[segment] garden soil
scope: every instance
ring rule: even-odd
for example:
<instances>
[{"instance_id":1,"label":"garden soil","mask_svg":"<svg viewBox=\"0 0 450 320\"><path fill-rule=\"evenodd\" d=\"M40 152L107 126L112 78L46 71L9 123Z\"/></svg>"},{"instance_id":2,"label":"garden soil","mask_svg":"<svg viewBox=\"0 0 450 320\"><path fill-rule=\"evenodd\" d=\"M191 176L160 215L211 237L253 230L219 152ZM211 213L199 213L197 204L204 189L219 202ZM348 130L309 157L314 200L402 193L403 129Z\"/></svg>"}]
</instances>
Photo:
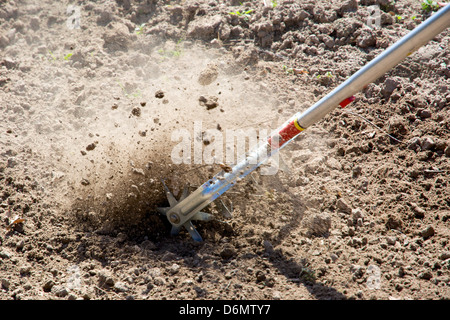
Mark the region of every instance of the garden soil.
<instances>
[{"instance_id":1,"label":"garden soil","mask_svg":"<svg viewBox=\"0 0 450 320\"><path fill-rule=\"evenodd\" d=\"M156 209L168 206L162 180L177 198L186 185L192 191L221 170L220 164L206 160L210 148L236 131L257 132L261 138L297 112L305 110L432 14L422 9L420 1L407 0L283 1L196 1L128 0L106 1L14 1L0 2L0 300L56 299L171 300L261 299L265 300L378 299L450 299L450 77L449 30L443 32L377 81L368 85L346 109L339 108L305 131L281 151L277 162L265 164L205 209L215 217L213 221L193 222L205 241L195 243L186 231L170 236L170 223ZM223 159L218 152L215 159L232 164L234 157ZM190 145L179 153L183 136ZM235 148L232 140L223 151Z\"/></svg>"}]
</instances>

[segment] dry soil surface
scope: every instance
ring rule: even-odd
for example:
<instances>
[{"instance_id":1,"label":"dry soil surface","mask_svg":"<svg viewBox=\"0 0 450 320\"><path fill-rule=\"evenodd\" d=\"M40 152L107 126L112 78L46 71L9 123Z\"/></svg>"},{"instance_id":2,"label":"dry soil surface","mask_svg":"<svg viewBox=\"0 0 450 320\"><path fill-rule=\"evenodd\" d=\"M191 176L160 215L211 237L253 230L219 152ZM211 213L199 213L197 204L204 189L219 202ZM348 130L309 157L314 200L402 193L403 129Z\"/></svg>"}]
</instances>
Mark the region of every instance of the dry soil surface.
<instances>
[{"instance_id":1,"label":"dry soil surface","mask_svg":"<svg viewBox=\"0 0 450 320\"><path fill-rule=\"evenodd\" d=\"M295 113L306 109L431 15L422 9L420 0L273 1L191 0L43 1L0 1L0 299L157 299L290 299L450 299L450 71L449 30L442 33L375 82L367 86L346 109L337 109L310 128L282 150L276 175L251 174L205 210L215 217L214 221L194 222L205 241L194 242L185 231L171 237L169 223L155 208L168 205L161 180L178 196L186 183L193 190L221 169L218 164L174 163L172 152L178 143L177 134L185 133L205 151L213 139L207 134L252 128L266 131L277 127ZM223 202L231 212L231 216L220 208Z\"/></svg>"}]
</instances>

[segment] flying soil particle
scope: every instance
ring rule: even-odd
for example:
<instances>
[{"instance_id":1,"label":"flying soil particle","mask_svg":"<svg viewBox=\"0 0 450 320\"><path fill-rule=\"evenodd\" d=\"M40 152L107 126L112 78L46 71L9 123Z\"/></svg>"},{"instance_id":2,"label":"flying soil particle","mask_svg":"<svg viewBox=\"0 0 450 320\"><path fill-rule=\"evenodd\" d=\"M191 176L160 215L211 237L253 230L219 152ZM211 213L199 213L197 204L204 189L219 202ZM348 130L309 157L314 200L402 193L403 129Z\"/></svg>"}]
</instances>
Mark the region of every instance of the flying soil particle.
<instances>
[{"instance_id":1,"label":"flying soil particle","mask_svg":"<svg viewBox=\"0 0 450 320\"><path fill-rule=\"evenodd\" d=\"M91 151L95 149L96 146L95 143L90 143L92 144L89 144L86 148L87 151Z\"/></svg>"},{"instance_id":2,"label":"flying soil particle","mask_svg":"<svg viewBox=\"0 0 450 320\"><path fill-rule=\"evenodd\" d=\"M218 98L213 96L209 97L208 98L204 96L200 96L199 99L200 105L205 106L207 110L214 109L214 108L218 107Z\"/></svg>"},{"instance_id":3,"label":"flying soil particle","mask_svg":"<svg viewBox=\"0 0 450 320\"><path fill-rule=\"evenodd\" d=\"M157 92L156 90L155 96L156 98L161 99L164 97L164 92L162 90L158 90Z\"/></svg>"},{"instance_id":4,"label":"flying soil particle","mask_svg":"<svg viewBox=\"0 0 450 320\"><path fill-rule=\"evenodd\" d=\"M218 73L217 66L213 65L210 65L204 70L200 73L198 80L199 83L204 86L211 84L213 81L217 79L218 75Z\"/></svg>"},{"instance_id":5,"label":"flying soil particle","mask_svg":"<svg viewBox=\"0 0 450 320\"><path fill-rule=\"evenodd\" d=\"M134 107L136 108L133 108L131 112L132 114L133 115L137 117L140 117L141 115L141 109L138 107Z\"/></svg>"}]
</instances>

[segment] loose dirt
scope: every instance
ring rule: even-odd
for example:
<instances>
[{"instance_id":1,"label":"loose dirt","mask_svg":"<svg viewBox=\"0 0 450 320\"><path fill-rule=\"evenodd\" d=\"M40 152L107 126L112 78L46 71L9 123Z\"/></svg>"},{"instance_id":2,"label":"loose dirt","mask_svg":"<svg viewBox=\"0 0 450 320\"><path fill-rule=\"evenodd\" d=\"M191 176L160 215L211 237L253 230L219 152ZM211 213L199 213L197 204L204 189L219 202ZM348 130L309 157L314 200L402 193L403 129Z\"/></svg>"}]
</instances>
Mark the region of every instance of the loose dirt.
<instances>
[{"instance_id":1,"label":"loose dirt","mask_svg":"<svg viewBox=\"0 0 450 320\"><path fill-rule=\"evenodd\" d=\"M215 141L212 133L251 128L273 130L295 113L307 108L428 17L418 0L274 1L86 1L80 2L15 0L0 3L0 299L209 299L450 299L450 199L449 30L442 33L387 74L364 89L348 107L334 111L282 150L276 175L251 174L206 209L216 220L194 223L205 240L196 244L185 231L170 237L170 223L155 210L168 205L161 180L178 196L188 183L192 191L221 169L218 164L198 163L174 163L174 153L183 133L205 150Z\"/></svg>"}]
</instances>

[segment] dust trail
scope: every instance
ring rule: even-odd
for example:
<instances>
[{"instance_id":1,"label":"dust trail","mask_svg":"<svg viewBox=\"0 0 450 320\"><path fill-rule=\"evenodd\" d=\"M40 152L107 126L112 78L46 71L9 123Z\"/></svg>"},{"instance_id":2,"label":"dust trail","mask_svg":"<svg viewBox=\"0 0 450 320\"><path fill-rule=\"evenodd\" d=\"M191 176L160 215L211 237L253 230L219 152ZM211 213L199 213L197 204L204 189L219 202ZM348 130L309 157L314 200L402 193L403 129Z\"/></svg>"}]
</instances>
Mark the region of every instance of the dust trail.
<instances>
[{"instance_id":1,"label":"dust trail","mask_svg":"<svg viewBox=\"0 0 450 320\"><path fill-rule=\"evenodd\" d=\"M85 29L81 19L80 28L68 29L62 22L65 14L55 7L50 14L62 15L62 20L35 28L33 35L21 40L12 48L7 47L3 53L6 57L21 56L20 69L29 75L22 79L19 72L9 86L10 93L15 95L16 101L6 103L6 114L13 133L8 149L28 148L41 157L34 166L42 173L42 189L60 205L61 210L74 211L84 219L98 220L99 225L108 218L138 222L164 201L160 179L165 178L176 194L186 183L197 185L209 178L216 168L207 166L192 170L193 165L174 166L170 157L174 143L170 138L174 130L185 129L192 133L194 121L201 121L205 130L213 128L234 129L262 114L267 120L276 117L277 98L272 96L262 78L254 79L222 49L207 48L192 41L164 41L154 36L135 33L120 19L112 21L104 28ZM214 107L201 102L201 96L216 101ZM19 50L30 54L19 56Z\"/></svg>"},{"instance_id":2,"label":"dust trail","mask_svg":"<svg viewBox=\"0 0 450 320\"><path fill-rule=\"evenodd\" d=\"M252 82L224 53L214 50L205 52L203 48L192 43L153 40L154 47L147 50L133 48L126 53L115 51L108 53L108 63L92 67L90 62L105 55L105 51L93 49L90 54L74 51L73 60L56 62L48 59L43 61L43 70L59 76L48 78L43 86L51 88L52 96L41 105L42 111L32 116L29 126L28 142L48 158L50 168L55 176L52 185L55 195L69 210L98 227L112 221L128 224L138 223L165 201L161 185L161 179L167 179L171 188L177 193L185 184L198 185L208 178L218 168L201 166L187 173L186 167L192 168L190 164L178 166L173 164L170 155L175 142L171 141L171 134L174 130L185 129L192 133L194 121L202 121L204 129L221 127L224 131L228 128L236 128L246 119L252 119L255 114L265 113L269 118L274 116L273 103L266 92L258 92L259 84ZM206 108L199 97L213 97L218 103L212 108ZM93 73L88 77L78 69Z\"/></svg>"}]
</instances>

